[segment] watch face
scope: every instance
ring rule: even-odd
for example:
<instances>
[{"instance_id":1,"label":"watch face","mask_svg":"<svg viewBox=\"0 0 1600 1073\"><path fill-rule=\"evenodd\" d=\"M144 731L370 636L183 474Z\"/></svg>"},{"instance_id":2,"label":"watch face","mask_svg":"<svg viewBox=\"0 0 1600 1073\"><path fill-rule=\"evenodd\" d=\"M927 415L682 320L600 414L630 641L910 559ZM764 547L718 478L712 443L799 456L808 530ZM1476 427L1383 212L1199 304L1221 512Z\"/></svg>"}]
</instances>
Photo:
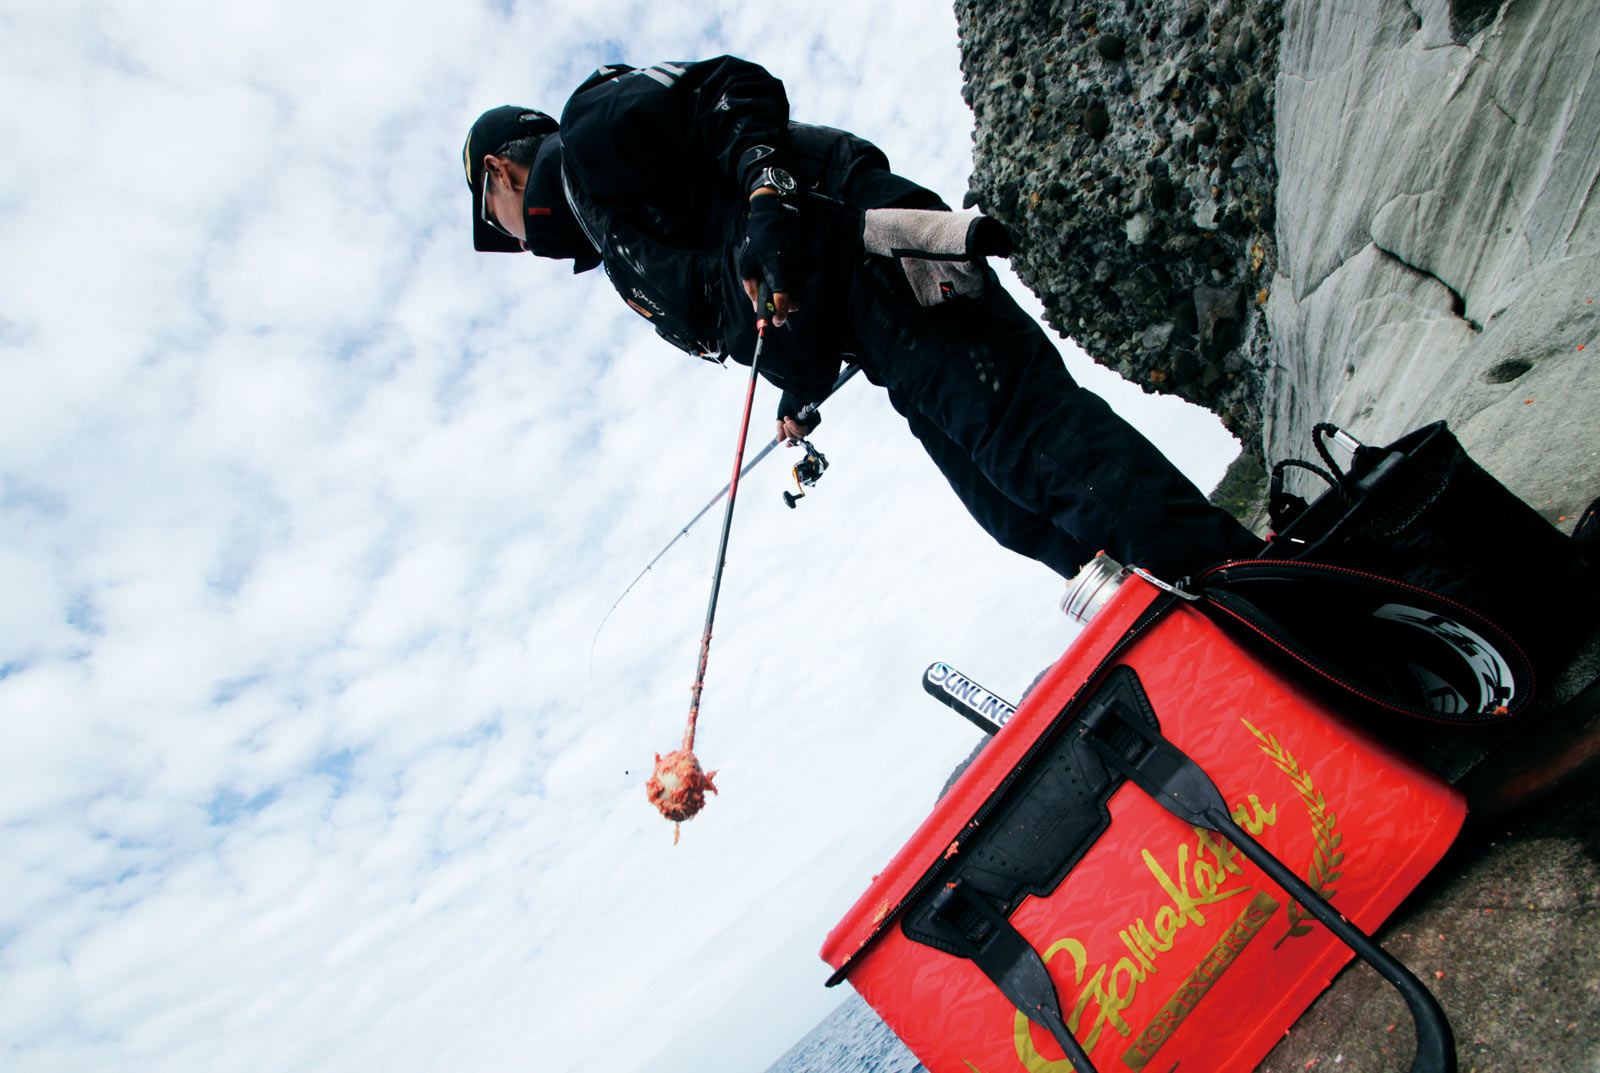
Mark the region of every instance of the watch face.
<instances>
[{"instance_id":1,"label":"watch face","mask_svg":"<svg viewBox=\"0 0 1600 1073\"><path fill-rule=\"evenodd\" d=\"M792 193L796 188L796 182L790 173L783 169L774 167L770 167L762 174L763 184L771 186L781 194Z\"/></svg>"}]
</instances>

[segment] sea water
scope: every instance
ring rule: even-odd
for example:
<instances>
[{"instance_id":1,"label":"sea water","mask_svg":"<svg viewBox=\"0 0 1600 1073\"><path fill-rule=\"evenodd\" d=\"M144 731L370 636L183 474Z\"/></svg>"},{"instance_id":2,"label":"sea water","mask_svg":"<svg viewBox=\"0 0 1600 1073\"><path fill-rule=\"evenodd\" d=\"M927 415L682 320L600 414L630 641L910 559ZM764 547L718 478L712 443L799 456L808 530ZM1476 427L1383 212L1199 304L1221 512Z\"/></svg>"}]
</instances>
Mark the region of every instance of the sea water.
<instances>
[{"instance_id":1,"label":"sea water","mask_svg":"<svg viewBox=\"0 0 1600 1073\"><path fill-rule=\"evenodd\" d=\"M766 1073L926 1073L925 1069L859 995L852 994L839 1008L822 1021L768 1069Z\"/></svg>"}]
</instances>

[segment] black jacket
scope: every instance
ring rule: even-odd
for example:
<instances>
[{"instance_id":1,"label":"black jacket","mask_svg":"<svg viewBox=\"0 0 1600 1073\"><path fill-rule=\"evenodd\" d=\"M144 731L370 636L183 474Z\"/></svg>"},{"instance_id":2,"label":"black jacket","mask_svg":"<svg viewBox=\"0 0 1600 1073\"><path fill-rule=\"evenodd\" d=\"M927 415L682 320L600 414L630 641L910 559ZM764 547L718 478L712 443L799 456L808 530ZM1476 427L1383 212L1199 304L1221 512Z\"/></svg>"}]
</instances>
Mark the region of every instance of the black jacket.
<instances>
[{"instance_id":1,"label":"black jacket","mask_svg":"<svg viewBox=\"0 0 1600 1073\"><path fill-rule=\"evenodd\" d=\"M782 331L770 333L761 368L767 378L801 401L821 399L837 373L846 342L837 332L846 319L838 312L851 267L860 257L860 209L890 203L943 208L932 194L888 172L888 160L877 147L844 131L790 122L783 84L757 64L726 56L706 61L638 68L617 65L600 68L575 91L559 117L566 200L621 296L669 342L703 357L749 364L754 348L754 316L732 261L748 216L748 197L766 166L783 167L795 176L804 192L794 200L801 213L801 308Z\"/></svg>"}]
</instances>

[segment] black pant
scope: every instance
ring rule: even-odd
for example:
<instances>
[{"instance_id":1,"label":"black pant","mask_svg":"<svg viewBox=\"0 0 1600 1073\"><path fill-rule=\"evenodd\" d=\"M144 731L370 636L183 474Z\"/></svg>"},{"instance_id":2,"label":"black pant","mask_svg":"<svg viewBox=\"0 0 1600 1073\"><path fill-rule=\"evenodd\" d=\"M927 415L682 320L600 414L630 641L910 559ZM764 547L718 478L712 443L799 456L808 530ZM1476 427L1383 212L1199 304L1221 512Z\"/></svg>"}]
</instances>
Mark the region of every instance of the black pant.
<instances>
[{"instance_id":1,"label":"black pant","mask_svg":"<svg viewBox=\"0 0 1600 1073\"><path fill-rule=\"evenodd\" d=\"M990 271L986 294L929 308L920 307L893 260L868 256L855 271L849 304L853 349L869 379L881 385L974 518L1001 544L1070 577L1098 550L1167 579L1177 579L1223 559L1254 556L1262 543L1227 513L1215 507L1146 439L1111 410L1103 400L1076 385L1044 330L1016 304Z\"/></svg>"}]
</instances>

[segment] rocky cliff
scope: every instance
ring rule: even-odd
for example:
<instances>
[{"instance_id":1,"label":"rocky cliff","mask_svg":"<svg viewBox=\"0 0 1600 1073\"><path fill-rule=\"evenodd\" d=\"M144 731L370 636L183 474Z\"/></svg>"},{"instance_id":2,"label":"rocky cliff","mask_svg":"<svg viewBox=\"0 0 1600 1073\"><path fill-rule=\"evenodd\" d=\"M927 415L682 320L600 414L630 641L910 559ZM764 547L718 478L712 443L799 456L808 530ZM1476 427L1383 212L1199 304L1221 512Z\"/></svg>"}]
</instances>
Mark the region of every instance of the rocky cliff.
<instances>
[{"instance_id":1,"label":"rocky cliff","mask_svg":"<svg viewBox=\"0 0 1600 1073\"><path fill-rule=\"evenodd\" d=\"M1308 454L1310 424L1331 418L1372 443L1443 417L1479 461L1554 521L1571 519L1600 489L1600 378L1591 369L1600 340L1596 271L1600 266L1600 79L1600 6L1589 0L1222 0L957 0L967 95L975 116L975 165L968 199L1000 218L1021 238L1017 270L1044 302L1050 322L1100 361L1151 390L1175 393L1215 410L1244 443L1247 461Z\"/></svg>"}]
</instances>

